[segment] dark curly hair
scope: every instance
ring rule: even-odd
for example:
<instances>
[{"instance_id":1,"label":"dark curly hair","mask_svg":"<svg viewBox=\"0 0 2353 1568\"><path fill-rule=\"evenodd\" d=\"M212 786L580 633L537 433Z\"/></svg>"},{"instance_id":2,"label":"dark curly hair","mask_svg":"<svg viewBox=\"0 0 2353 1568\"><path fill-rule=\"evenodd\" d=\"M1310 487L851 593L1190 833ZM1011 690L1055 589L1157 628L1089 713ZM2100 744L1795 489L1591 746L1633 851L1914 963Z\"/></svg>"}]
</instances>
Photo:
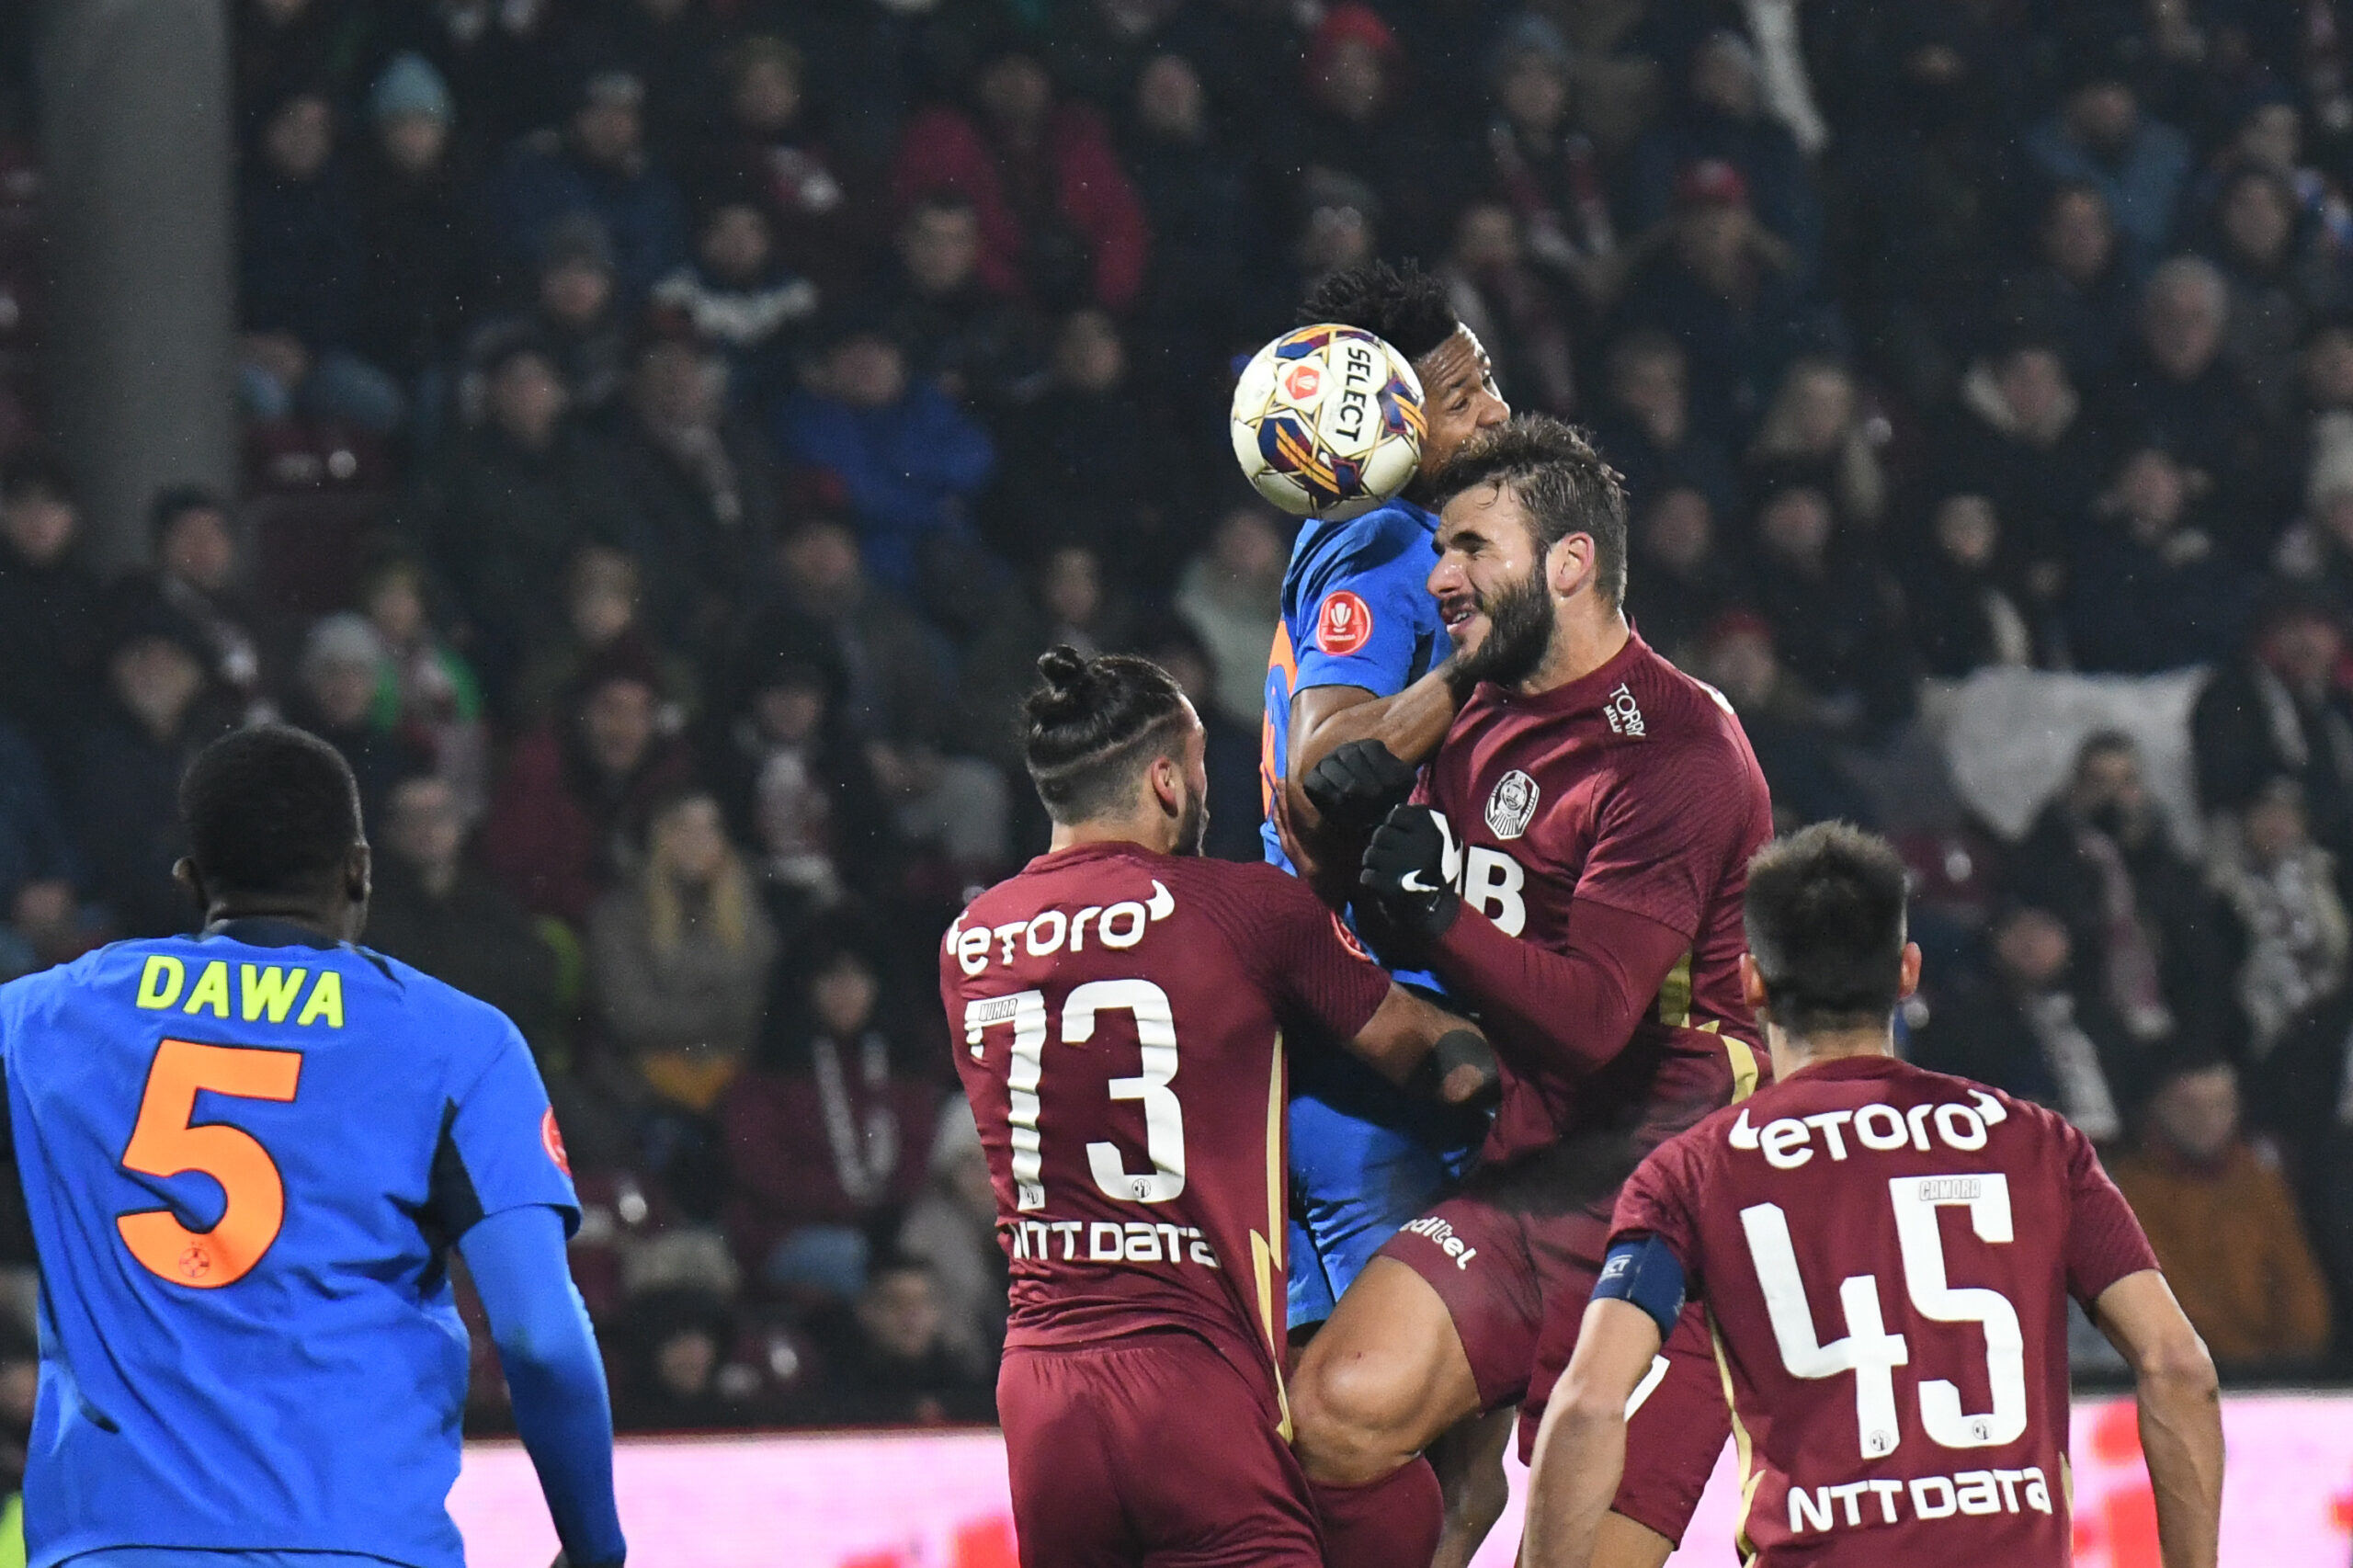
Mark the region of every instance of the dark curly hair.
<instances>
[{"instance_id":1,"label":"dark curly hair","mask_svg":"<svg viewBox=\"0 0 2353 1568\"><path fill-rule=\"evenodd\" d=\"M194 862L210 888L249 893L308 893L340 873L347 851L362 838L361 813L354 775L342 754L324 739L291 726L272 724L243 729L210 744L193 760L178 786L178 806Z\"/></svg>"},{"instance_id":2,"label":"dark curly hair","mask_svg":"<svg viewBox=\"0 0 2353 1568\"><path fill-rule=\"evenodd\" d=\"M1625 594L1628 546L1627 504L1622 481L1579 429L1543 415L1523 415L1475 436L1455 453L1439 474L1428 505L1440 510L1456 496L1488 484L1509 490L1520 503L1534 530L1540 555L1563 538L1582 531L1594 540L1598 591L1613 605L1622 605Z\"/></svg>"},{"instance_id":3,"label":"dark curly hair","mask_svg":"<svg viewBox=\"0 0 2353 1568\"><path fill-rule=\"evenodd\" d=\"M1086 659L1068 645L1056 645L1037 660L1041 685L1024 700L1024 762L1051 818L1063 824L1084 821L1124 806L1132 799L1139 765L1170 751L1182 733L1185 710L1182 689L1167 672L1146 659L1119 653Z\"/></svg>"},{"instance_id":4,"label":"dark curly hair","mask_svg":"<svg viewBox=\"0 0 2353 1568\"><path fill-rule=\"evenodd\" d=\"M1883 1024L1899 1001L1901 959L1906 937L1908 872L1897 853L1884 839L1844 823L1822 823L1775 840L1757 852L1748 865L1745 918L1747 943L1769 994L1771 1021L1795 1034Z\"/></svg>"},{"instance_id":5,"label":"dark curly hair","mask_svg":"<svg viewBox=\"0 0 2353 1568\"><path fill-rule=\"evenodd\" d=\"M1377 262L1336 272L1320 283L1302 306L1298 325L1336 323L1370 331L1415 362L1444 345L1461 325L1443 281L1408 260L1401 268Z\"/></svg>"}]
</instances>

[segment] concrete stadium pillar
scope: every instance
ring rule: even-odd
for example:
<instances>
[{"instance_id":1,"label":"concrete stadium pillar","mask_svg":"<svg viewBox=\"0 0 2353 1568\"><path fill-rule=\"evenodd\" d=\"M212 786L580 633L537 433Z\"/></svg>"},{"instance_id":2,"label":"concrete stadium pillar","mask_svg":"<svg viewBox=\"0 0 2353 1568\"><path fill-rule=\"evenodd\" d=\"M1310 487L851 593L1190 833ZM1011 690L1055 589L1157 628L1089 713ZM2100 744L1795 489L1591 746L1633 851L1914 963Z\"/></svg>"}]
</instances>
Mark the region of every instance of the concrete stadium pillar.
<instances>
[{"instance_id":1,"label":"concrete stadium pillar","mask_svg":"<svg viewBox=\"0 0 2353 1568\"><path fill-rule=\"evenodd\" d=\"M145 506L157 487L183 482L231 488L236 476L237 420L233 396L233 338L235 286L228 0L45 0L36 77L55 310L46 344L47 369L65 457L81 490L92 560L108 571L146 559Z\"/></svg>"}]
</instances>

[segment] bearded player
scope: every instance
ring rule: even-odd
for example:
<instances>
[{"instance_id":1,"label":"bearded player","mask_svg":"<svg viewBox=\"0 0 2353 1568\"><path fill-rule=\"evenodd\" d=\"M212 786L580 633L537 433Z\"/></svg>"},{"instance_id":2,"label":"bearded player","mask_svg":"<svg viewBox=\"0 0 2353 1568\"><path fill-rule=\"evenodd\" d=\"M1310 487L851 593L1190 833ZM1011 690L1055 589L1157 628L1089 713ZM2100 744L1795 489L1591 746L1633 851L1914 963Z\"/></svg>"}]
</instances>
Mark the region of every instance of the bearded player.
<instances>
[{"instance_id":1,"label":"bearded player","mask_svg":"<svg viewBox=\"0 0 2353 1568\"><path fill-rule=\"evenodd\" d=\"M1457 676L1477 682L1426 775L1419 804L1396 807L1365 849L1359 888L1386 931L1481 1016L1505 1070L1498 1116L1463 1192L1403 1229L1367 1267L1303 1356L1293 1389L1301 1454L1312 1480L1355 1501L1345 1518L1326 1514L1328 1560L1337 1568L1422 1568L1421 1545L1435 1534L1423 1449L1464 1416L1520 1403L1522 1457L1601 1265L1616 1186L1641 1153L1754 1089L1762 1053L1737 983L1745 867L1771 829L1767 788L1737 722L1721 699L1648 649L1625 620L1626 507L1617 477L1576 432L1550 418L1524 417L1477 437L1453 457L1438 489L1438 562L1428 580L1454 645ZM1630 1438L1635 1449L1603 1535L1609 1562L1663 1562L1688 1519L1729 1430L1723 1397L1696 1312L1667 1341L1664 1376L1647 1390ZM1365 746L1336 752L1330 773L1355 769L1376 796L1389 764Z\"/></svg>"},{"instance_id":2,"label":"bearded player","mask_svg":"<svg viewBox=\"0 0 2353 1568\"><path fill-rule=\"evenodd\" d=\"M1430 1058L1450 1064L1438 1091L1469 1098L1491 1081L1483 1042L1460 1021L1393 984L1306 886L1269 867L1200 859L1207 786L1203 727L1170 676L1140 658L1083 658L1063 646L1039 660L1043 684L1026 703L1027 766L1054 824L1051 851L972 903L948 934L940 959L943 1001L962 1032L956 1060L982 1132L1011 1265L1011 1314L998 1392L1024 1568L1272 1564L1321 1568L1316 1510L1293 1453L1282 1387L1285 1030L1313 1030L1400 1083Z\"/></svg>"},{"instance_id":3,"label":"bearded player","mask_svg":"<svg viewBox=\"0 0 2353 1568\"><path fill-rule=\"evenodd\" d=\"M1619 1199L1608 1262L1538 1442L1523 1558L1529 1568L1585 1568L1625 1458L1625 1403L1690 1297L1703 1304L1713 1326L1743 1463L1741 1561L1764 1565L2063 1568L2071 1559L2067 1300L2081 1301L2137 1374L2142 1437L2165 1568L2214 1568L2224 1455L2213 1364L2165 1281L2143 1231L2083 1135L2052 1111L1893 1059L1892 1014L1918 982L1920 949L1906 941L1904 866L1886 842L1841 824L1820 824L1769 846L1749 867L1742 986L1766 1028L1777 1080L1735 1112L1721 1112L1651 1153Z\"/></svg>"}]
</instances>

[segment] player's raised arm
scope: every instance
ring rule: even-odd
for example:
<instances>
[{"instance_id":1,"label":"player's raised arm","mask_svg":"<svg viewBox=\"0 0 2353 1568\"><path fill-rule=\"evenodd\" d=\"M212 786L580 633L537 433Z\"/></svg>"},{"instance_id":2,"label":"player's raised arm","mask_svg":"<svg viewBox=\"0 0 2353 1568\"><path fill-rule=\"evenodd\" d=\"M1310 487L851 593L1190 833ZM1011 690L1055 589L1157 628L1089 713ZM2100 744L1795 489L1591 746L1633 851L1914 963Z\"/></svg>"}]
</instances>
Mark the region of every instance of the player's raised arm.
<instances>
[{"instance_id":1,"label":"player's raised arm","mask_svg":"<svg viewBox=\"0 0 2353 1568\"><path fill-rule=\"evenodd\" d=\"M2120 1278L2099 1294L2093 1305L2095 1321L2130 1364L2137 1381L2140 1439L2155 1494L2164 1568L2213 1568L2217 1561L2224 1452L2216 1371L2209 1353L2160 1272L2145 1268Z\"/></svg>"}]
</instances>

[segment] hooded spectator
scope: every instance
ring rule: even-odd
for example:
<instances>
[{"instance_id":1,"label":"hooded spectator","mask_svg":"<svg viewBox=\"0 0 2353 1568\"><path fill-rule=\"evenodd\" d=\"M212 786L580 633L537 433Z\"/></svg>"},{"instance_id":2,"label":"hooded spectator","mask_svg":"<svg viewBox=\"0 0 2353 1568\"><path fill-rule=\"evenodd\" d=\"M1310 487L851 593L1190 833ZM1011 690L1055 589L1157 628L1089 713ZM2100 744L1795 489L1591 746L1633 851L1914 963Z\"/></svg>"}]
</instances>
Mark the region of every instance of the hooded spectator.
<instances>
[{"instance_id":1,"label":"hooded spectator","mask_svg":"<svg viewBox=\"0 0 2353 1568\"><path fill-rule=\"evenodd\" d=\"M1136 302L1145 273L1150 245L1142 204L1120 163L1108 131L1093 108L1073 102L1057 102L1051 78L1033 53L1018 48L999 50L983 62L973 86L977 114L942 105L917 118L906 130L892 174L892 198L901 212L929 193L952 192L972 204L982 230L981 277L999 295L1030 299L1046 309L1065 309L1086 302L1121 312Z\"/></svg>"},{"instance_id":2,"label":"hooded spectator","mask_svg":"<svg viewBox=\"0 0 2353 1568\"><path fill-rule=\"evenodd\" d=\"M493 182L488 196L491 230L508 267L518 274L531 264L551 225L574 212L593 212L610 237L616 286L621 299L633 302L688 257L685 200L668 173L654 163L643 142L644 82L630 69L598 67L584 75L576 106L563 130L540 131L518 144Z\"/></svg>"},{"instance_id":3,"label":"hooded spectator","mask_svg":"<svg viewBox=\"0 0 2353 1568\"><path fill-rule=\"evenodd\" d=\"M457 162L454 102L442 74L419 54L404 52L392 59L378 77L367 101L371 137L357 165L354 191L365 268L354 332L358 352L411 385L454 352L475 293L480 248L465 193L468 172Z\"/></svg>"}]
</instances>

